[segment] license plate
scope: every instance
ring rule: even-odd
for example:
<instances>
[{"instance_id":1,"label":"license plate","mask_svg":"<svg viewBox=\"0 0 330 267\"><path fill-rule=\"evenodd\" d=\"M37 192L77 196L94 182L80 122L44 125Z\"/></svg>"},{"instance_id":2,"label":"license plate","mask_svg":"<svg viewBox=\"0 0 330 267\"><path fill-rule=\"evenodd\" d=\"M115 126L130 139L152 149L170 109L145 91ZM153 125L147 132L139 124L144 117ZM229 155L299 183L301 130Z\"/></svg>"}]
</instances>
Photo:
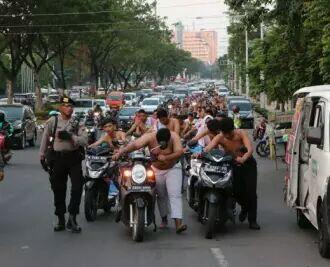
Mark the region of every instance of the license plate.
<instances>
[{"instance_id":1,"label":"license plate","mask_svg":"<svg viewBox=\"0 0 330 267\"><path fill-rule=\"evenodd\" d=\"M226 167L212 166L207 165L204 167L204 171L209 172L216 172L214 173L226 172L227 170L227 168Z\"/></svg>"},{"instance_id":2,"label":"license plate","mask_svg":"<svg viewBox=\"0 0 330 267\"><path fill-rule=\"evenodd\" d=\"M149 186L133 186L129 188L128 187L128 191L133 192L151 192L151 187Z\"/></svg>"}]
</instances>

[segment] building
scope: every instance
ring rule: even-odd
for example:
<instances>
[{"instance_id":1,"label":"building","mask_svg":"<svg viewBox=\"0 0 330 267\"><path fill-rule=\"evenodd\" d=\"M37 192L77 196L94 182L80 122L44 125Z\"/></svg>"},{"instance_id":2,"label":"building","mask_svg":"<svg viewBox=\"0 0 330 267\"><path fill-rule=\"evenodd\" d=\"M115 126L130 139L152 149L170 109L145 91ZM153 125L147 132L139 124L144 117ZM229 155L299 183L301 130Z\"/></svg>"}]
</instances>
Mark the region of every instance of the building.
<instances>
[{"instance_id":1,"label":"building","mask_svg":"<svg viewBox=\"0 0 330 267\"><path fill-rule=\"evenodd\" d=\"M173 39L172 41L176 44L178 48L182 49L183 47L183 37L184 27L182 23L180 22L174 24L175 27Z\"/></svg>"},{"instance_id":2,"label":"building","mask_svg":"<svg viewBox=\"0 0 330 267\"><path fill-rule=\"evenodd\" d=\"M189 51L192 55L192 57L196 58L202 61L206 64L214 64L217 59L217 45L218 47L217 32L215 31L199 31L197 32L183 32L183 44L182 48L187 51Z\"/></svg>"}]
</instances>

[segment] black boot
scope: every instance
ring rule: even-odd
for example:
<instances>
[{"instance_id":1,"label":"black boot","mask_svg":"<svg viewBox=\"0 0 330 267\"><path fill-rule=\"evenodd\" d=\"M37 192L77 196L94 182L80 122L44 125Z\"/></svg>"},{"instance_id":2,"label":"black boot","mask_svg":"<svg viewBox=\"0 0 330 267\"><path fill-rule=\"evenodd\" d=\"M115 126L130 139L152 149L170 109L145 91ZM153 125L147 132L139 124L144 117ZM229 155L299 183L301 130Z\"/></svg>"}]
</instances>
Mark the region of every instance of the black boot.
<instances>
[{"instance_id":1,"label":"black boot","mask_svg":"<svg viewBox=\"0 0 330 267\"><path fill-rule=\"evenodd\" d=\"M73 233L80 233L81 231L81 227L77 224L76 219L76 215L72 215L70 214L66 227L67 229Z\"/></svg>"},{"instance_id":2,"label":"black boot","mask_svg":"<svg viewBox=\"0 0 330 267\"><path fill-rule=\"evenodd\" d=\"M249 228L253 230L260 230L260 225L256 222L250 222L249 224Z\"/></svg>"},{"instance_id":3,"label":"black boot","mask_svg":"<svg viewBox=\"0 0 330 267\"><path fill-rule=\"evenodd\" d=\"M58 215L58 222L54 227L54 231L57 232L65 230L65 216L63 215Z\"/></svg>"}]
</instances>

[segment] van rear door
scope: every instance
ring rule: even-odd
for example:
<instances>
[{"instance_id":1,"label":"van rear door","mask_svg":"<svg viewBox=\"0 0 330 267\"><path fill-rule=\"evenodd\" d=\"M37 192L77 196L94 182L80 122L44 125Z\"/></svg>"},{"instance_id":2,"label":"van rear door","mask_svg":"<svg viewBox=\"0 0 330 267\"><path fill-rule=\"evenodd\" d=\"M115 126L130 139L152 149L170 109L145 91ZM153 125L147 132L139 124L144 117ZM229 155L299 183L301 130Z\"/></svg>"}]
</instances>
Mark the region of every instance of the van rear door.
<instances>
[{"instance_id":1,"label":"van rear door","mask_svg":"<svg viewBox=\"0 0 330 267\"><path fill-rule=\"evenodd\" d=\"M301 127L302 113L304 102L304 97L297 100L295 113L293 117L292 126L292 131L290 135L287 150L287 155L286 159L289 166L289 172L286 183L286 194L285 198L288 206L292 207L296 207L296 201L298 197L298 190L299 156L299 142L301 131Z\"/></svg>"}]
</instances>

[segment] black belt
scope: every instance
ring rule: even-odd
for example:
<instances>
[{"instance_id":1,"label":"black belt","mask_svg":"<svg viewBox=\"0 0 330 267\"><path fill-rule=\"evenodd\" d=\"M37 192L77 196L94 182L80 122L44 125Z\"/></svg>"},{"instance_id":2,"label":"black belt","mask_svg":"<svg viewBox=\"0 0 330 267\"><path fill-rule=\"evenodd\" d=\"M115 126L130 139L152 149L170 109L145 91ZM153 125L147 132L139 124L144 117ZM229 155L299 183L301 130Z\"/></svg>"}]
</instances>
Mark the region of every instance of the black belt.
<instances>
[{"instance_id":1,"label":"black belt","mask_svg":"<svg viewBox=\"0 0 330 267\"><path fill-rule=\"evenodd\" d=\"M71 151L54 151L56 156L66 156L76 154L80 151L76 150L73 150Z\"/></svg>"}]
</instances>

